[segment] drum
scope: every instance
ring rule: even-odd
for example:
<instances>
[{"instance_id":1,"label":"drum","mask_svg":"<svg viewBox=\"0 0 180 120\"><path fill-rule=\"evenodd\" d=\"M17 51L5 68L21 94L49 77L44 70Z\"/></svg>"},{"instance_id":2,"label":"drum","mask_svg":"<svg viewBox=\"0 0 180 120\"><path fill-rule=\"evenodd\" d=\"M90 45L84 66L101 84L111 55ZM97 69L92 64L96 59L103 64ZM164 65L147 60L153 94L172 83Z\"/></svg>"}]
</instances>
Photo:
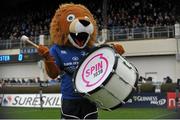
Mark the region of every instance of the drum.
<instances>
[{"instance_id":1,"label":"drum","mask_svg":"<svg viewBox=\"0 0 180 120\"><path fill-rule=\"evenodd\" d=\"M125 60L122 56L115 52L115 51L112 46L106 45L100 45L102 46L95 47L90 53L86 55L80 63L73 77L73 82L75 91L81 94L82 94L88 99L96 103L99 108L110 110L119 106L119 104L125 103L129 98L131 94L136 88L138 77L138 72L134 66Z\"/></svg>"}]
</instances>

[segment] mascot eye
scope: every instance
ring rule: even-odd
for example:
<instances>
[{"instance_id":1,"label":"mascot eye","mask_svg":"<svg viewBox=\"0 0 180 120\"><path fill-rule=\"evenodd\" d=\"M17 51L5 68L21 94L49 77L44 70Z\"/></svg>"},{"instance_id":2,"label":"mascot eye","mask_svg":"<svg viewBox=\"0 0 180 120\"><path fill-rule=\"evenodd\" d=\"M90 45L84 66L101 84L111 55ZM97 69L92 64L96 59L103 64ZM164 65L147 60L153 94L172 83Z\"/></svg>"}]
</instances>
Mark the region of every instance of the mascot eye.
<instances>
[{"instance_id":1,"label":"mascot eye","mask_svg":"<svg viewBox=\"0 0 180 120\"><path fill-rule=\"evenodd\" d=\"M67 21L70 22L71 22L75 19L75 15L73 14L71 14L67 16Z\"/></svg>"},{"instance_id":2,"label":"mascot eye","mask_svg":"<svg viewBox=\"0 0 180 120\"><path fill-rule=\"evenodd\" d=\"M89 20L89 17L85 16L84 18L87 20Z\"/></svg>"}]
</instances>

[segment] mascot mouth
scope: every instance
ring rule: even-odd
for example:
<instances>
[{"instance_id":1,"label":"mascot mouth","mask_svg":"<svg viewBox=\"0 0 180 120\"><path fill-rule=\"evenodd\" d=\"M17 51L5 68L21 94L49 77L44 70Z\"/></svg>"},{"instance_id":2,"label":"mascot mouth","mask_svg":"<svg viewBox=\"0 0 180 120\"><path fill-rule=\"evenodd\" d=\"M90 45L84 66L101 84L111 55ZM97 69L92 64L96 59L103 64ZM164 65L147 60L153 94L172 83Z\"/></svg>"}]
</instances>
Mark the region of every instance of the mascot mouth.
<instances>
[{"instance_id":1,"label":"mascot mouth","mask_svg":"<svg viewBox=\"0 0 180 120\"><path fill-rule=\"evenodd\" d=\"M84 46L84 45L87 41L89 37L89 34L85 32L81 32L79 33L70 33L70 35L74 42L80 47Z\"/></svg>"}]
</instances>

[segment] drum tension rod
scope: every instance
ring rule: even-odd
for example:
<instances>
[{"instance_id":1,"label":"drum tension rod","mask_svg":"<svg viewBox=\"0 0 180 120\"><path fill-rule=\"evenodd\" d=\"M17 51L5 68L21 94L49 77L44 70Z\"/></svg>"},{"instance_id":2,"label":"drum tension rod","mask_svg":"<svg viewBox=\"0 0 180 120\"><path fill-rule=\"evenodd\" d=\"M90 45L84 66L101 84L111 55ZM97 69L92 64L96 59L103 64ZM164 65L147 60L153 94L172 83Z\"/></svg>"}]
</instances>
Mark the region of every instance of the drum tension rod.
<instances>
[{"instance_id":1,"label":"drum tension rod","mask_svg":"<svg viewBox=\"0 0 180 120\"><path fill-rule=\"evenodd\" d=\"M118 75L120 80L124 81L123 82L131 87L136 91L136 87L133 86L122 78L122 77Z\"/></svg>"},{"instance_id":2,"label":"drum tension rod","mask_svg":"<svg viewBox=\"0 0 180 120\"><path fill-rule=\"evenodd\" d=\"M102 85L100 87L104 89L106 91L112 96L118 100L119 101L123 103L124 104L126 103L122 100L121 100L117 97L111 92L108 90Z\"/></svg>"},{"instance_id":3,"label":"drum tension rod","mask_svg":"<svg viewBox=\"0 0 180 120\"><path fill-rule=\"evenodd\" d=\"M112 110L104 106L102 102L98 99L95 99L95 102L97 106L103 109L105 109L109 111L113 111Z\"/></svg>"},{"instance_id":4,"label":"drum tension rod","mask_svg":"<svg viewBox=\"0 0 180 120\"><path fill-rule=\"evenodd\" d=\"M118 75L114 69L111 71L116 74L119 78L122 82L123 80L123 82L131 87L136 91L137 89L129 83L125 81L122 77Z\"/></svg>"},{"instance_id":5,"label":"drum tension rod","mask_svg":"<svg viewBox=\"0 0 180 120\"><path fill-rule=\"evenodd\" d=\"M102 102L98 99L91 98L90 100L93 99L92 101L96 103L97 106L103 109L105 109L109 111L113 111L112 110L104 106ZM83 93L87 96L89 97L92 96L88 93Z\"/></svg>"}]
</instances>

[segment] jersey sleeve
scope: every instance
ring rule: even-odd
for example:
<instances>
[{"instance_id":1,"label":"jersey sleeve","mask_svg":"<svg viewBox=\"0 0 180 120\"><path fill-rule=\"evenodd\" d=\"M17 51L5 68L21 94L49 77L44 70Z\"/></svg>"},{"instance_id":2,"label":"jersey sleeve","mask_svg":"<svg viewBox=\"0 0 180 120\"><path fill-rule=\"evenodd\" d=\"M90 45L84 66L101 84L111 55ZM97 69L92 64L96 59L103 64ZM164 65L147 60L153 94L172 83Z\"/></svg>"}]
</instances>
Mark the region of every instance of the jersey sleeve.
<instances>
[{"instance_id":1,"label":"jersey sleeve","mask_svg":"<svg viewBox=\"0 0 180 120\"><path fill-rule=\"evenodd\" d=\"M58 65L61 69L62 67L62 63L59 56L58 55L57 49L56 46L52 46L50 49L50 54L55 60L56 65Z\"/></svg>"}]
</instances>

